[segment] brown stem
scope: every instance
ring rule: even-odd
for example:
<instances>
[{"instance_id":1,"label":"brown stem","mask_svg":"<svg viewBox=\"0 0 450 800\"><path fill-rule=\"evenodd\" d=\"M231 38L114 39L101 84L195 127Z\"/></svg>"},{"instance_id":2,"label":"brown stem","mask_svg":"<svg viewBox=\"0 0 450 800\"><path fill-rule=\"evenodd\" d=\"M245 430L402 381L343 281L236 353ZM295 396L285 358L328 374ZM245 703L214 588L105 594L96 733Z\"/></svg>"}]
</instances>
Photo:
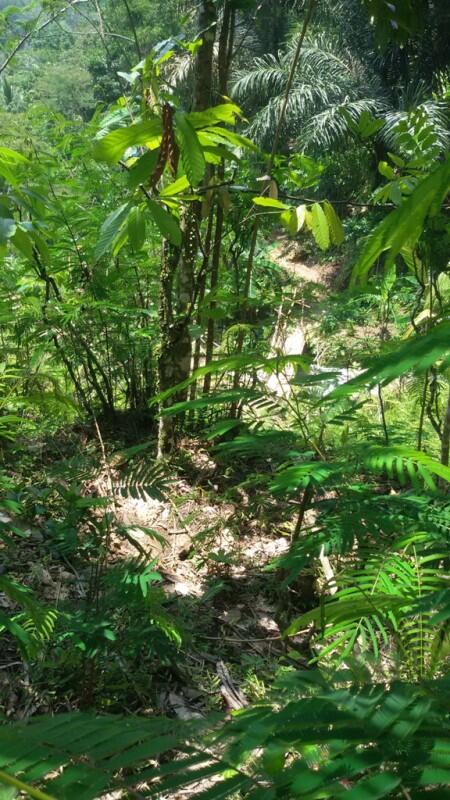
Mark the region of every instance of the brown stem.
<instances>
[{"instance_id":1,"label":"brown stem","mask_svg":"<svg viewBox=\"0 0 450 800\"><path fill-rule=\"evenodd\" d=\"M250 247L245 277L243 293L240 305L240 319L241 327L238 334L236 349L236 354L241 355L244 342L244 331L242 327L245 321L246 315L246 306L249 295L253 270L259 227L258 219L254 217ZM233 384L233 390L239 387L240 374L237 370L234 375ZM236 416L237 412L237 404L233 403L231 410L231 416Z\"/></svg>"},{"instance_id":2,"label":"brown stem","mask_svg":"<svg viewBox=\"0 0 450 800\"><path fill-rule=\"evenodd\" d=\"M222 239L224 215L222 206L218 204L217 208L215 232L212 258L211 269L210 289L213 296L209 306L210 315L208 319L206 344L205 363L209 364L212 360L214 344L215 323L214 318L214 311L217 305L214 297L218 284ZM209 393L211 384L211 374L205 374L203 389L203 393Z\"/></svg>"},{"instance_id":3,"label":"brown stem","mask_svg":"<svg viewBox=\"0 0 450 800\"><path fill-rule=\"evenodd\" d=\"M303 493L295 528L292 536L291 543L295 543L298 539L300 535L302 529L305 516L314 494L314 489L311 484L308 484Z\"/></svg>"},{"instance_id":4,"label":"brown stem","mask_svg":"<svg viewBox=\"0 0 450 800\"><path fill-rule=\"evenodd\" d=\"M417 439L417 449L422 451L423 433L425 416L427 399L428 387L428 377L429 373L427 369L425 374L423 390L421 402L419 422L418 428Z\"/></svg>"},{"instance_id":5,"label":"brown stem","mask_svg":"<svg viewBox=\"0 0 450 800\"><path fill-rule=\"evenodd\" d=\"M385 440L385 444L389 446L389 437L386 419L384 401L382 393L382 389L380 384L378 384L377 388L382 424Z\"/></svg>"},{"instance_id":6,"label":"brown stem","mask_svg":"<svg viewBox=\"0 0 450 800\"><path fill-rule=\"evenodd\" d=\"M447 401L446 410L442 426L441 451L441 456L440 460L442 465L449 466L450 444L450 387Z\"/></svg>"}]
</instances>

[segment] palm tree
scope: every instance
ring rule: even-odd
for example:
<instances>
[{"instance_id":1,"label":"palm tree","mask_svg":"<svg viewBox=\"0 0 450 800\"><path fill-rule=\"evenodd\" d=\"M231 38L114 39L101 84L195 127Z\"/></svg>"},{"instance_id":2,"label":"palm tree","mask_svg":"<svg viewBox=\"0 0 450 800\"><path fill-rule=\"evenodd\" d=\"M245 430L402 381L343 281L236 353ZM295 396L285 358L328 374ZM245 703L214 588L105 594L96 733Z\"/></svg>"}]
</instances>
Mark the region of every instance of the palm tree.
<instances>
[{"instance_id":1,"label":"palm tree","mask_svg":"<svg viewBox=\"0 0 450 800\"><path fill-rule=\"evenodd\" d=\"M287 106L284 131L286 141L293 141L305 148L317 145L332 147L348 133L348 123L341 111L344 107L355 121L364 110L378 115L388 108L388 99L376 74L372 71L344 45L338 36L324 32L311 35L303 47ZM299 35L298 32L278 55L267 55L255 58L249 70L240 69L235 75L233 86L233 95L252 115L249 132L261 146L268 147L275 129Z\"/></svg>"},{"instance_id":2,"label":"palm tree","mask_svg":"<svg viewBox=\"0 0 450 800\"><path fill-rule=\"evenodd\" d=\"M320 16L315 18L315 29L311 31L303 47L289 98L283 135L287 150L293 145L298 149L314 151L335 149L345 143L352 121L357 122L364 110L386 121L378 136L380 146L395 146L396 127L413 109L420 107L425 111L441 145L445 145L448 129L447 108L442 102L431 99L433 78L423 79L421 66L423 59L414 42L409 49L392 46L383 52L377 48L373 31L362 5L354 0L323 0L320 6ZM263 148L270 148L300 32L294 29L290 39L279 53L255 57L249 67L235 70L233 96L242 104L250 118L249 132ZM439 74L434 82L435 90L442 82L443 59L438 64Z\"/></svg>"}]
</instances>

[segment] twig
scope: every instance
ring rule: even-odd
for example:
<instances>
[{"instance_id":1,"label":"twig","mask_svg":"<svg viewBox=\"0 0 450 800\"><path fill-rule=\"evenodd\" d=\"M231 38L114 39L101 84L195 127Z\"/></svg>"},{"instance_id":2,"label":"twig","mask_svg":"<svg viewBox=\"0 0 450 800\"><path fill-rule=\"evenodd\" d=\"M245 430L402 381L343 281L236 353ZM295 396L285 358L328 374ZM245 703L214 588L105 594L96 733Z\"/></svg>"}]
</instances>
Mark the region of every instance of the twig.
<instances>
[{"instance_id":1,"label":"twig","mask_svg":"<svg viewBox=\"0 0 450 800\"><path fill-rule=\"evenodd\" d=\"M222 636L211 636L199 633L197 633L194 635L206 640L217 641L222 641L243 644L254 642L264 642L279 641L285 638L282 634L271 637L253 638L238 638Z\"/></svg>"}]
</instances>

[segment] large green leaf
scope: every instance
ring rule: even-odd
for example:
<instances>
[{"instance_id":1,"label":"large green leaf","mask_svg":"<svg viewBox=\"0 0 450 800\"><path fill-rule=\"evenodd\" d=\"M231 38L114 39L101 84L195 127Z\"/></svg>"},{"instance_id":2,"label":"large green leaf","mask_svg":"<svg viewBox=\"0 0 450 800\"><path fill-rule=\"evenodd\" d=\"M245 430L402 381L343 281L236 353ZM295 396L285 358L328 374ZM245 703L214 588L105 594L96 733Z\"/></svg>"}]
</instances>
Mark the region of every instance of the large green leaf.
<instances>
[{"instance_id":1,"label":"large green leaf","mask_svg":"<svg viewBox=\"0 0 450 800\"><path fill-rule=\"evenodd\" d=\"M160 119L156 117L147 121L134 124L126 128L121 128L113 131L94 142L94 156L97 160L106 162L112 164L117 162L128 148L139 145L144 145L152 139L161 135L162 131L162 124Z\"/></svg>"},{"instance_id":2,"label":"large green leaf","mask_svg":"<svg viewBox=\"0 0 450 800\"><path fill-rule=\"evenodd\" d=\"M128 239L134 251L137 252L143 247L145 241L146 225L145 215L141 206L136 206L131 211L128 217Z\"/></svg>"},{"instance_id":3,"label":"large green leaf","mask_svg":"<svg viewBox=\"0 0 450 800\"><path fill-rule=\"evenodd\" d=\"M153 172L157 162L160 150L158 149L148 151L134 162L130 168L127 176L128 184L131 189L135 189L141 184L148 183L149 179Z\"/></svg>"},{"instance_id":4,"label":"large green leaf","mask_svg":"<svg viewBox=\"0 0 450 800\"><path fill-rule=\"evenodd\" d=\"M182 233L177 219L162 206L154 200L148 199L147 201L149 209L153 218L163 237L176 246L180 248L182 241Z\"/></svg>"},{"instance_id":5,"label":"large green leaf","mask_svg":"<svg viewBox=\"0 0 450 800\"><path fill-rule=\"evenodd\" d=\"M323 204L323 208L329 227L332 243L337 246L341 245L344 240L344 232L341 221L332 205L327 200Z\"/></svg>"},{"instance_id":6,"label":"large green leaf","mask_svg":"<svg viewBox=\"0 0 450 800\"><path fill-rule=\"evenodd\" d=\"M193 128L198 129L221 123L232 125L236 123L236 118L240 113L239 107L230 102L210 108L204 111L190 113L185 117Z\"/></svg>"},{"instance_id":7,"label":"large green leaf","mask_svg":"<svg viewBox=\"0 0 450 800\"><path fill-rule=\"evenodd\" d=\"M29 163L26 157L19 153L6 147L0 147L0 174L11 186L17 186L19 177L18 172L20 167Z\"/></svg>"},{"instance_id":8,"label":"large green leaf","mask_svg":"<svg viewBox=\"0 0 450 800\"><path fill-rule=\"evenodd\" d=\"M33 242L28 232L19 224L16 228L14 235L10 238L15 247L27 258L31 259L33 256Z\"/></svg>"},{"instance_id":9,"label":"large green leaf","mask_svg":"<svg viewBox=\"0 0 450 800\"><path fill-rule=\"evenodd\" d=\"M97 262L106 252L112 251L114 243L126 221L132 207L130 203L125 203L109 215L104 222L101 228L98 241L95 250L94 257Z\"/></svg>"},{"instance_id":10,"label":"large green leaf","mask_svg":"<svg viewBox=\"0 0 450 800\"><path fill-rule=\"evenodd\" d=\"M326 250L329 246L330 242L330 233L327 218L324 211L319 203L314 203L311 209L311 226L314 237L318 245L322 250Z\"/></svg>"},{"instance_id":11,"label":"large green leaf","mask_svg":"<svg viewBox=\"0 0 450 800\"><path fill-rule=\"evenodd\" d=\"M191 185L195 187L201 182L205 172L206 164L202 149L195 131L185 114L177 113L175 116L177 135L179 136L182 161L188 178Z\"/></svg>"},{"instance_id":12,"label":"large green leaf","mask_svg":"<svg viewBox=\"0 0 450 800\"><path fill-rule=\"evenodd\" d=\"M253 203L258 206L272 210L277 211L284 211L282 210L290 211L290 206L274 198L262 196L253 197Z\"/></svg>"},{"instance_id":13,"label":"large green leaf","mask_svg":"<svg viewBox=\"0 0 450 800\"><path fill-rule=\"evenodd\" d=\"M427 216L437 214L443 200L450 190L450 156L448 158L417 186L411 195L403 202L401 206L390 213L376 229L369 239L354 267L351 281L352 285L363 282L366 278L372 266L385 251L389 251L385 267L387 271L396 257L404 247L410 248L416 244L422 232Z\"/></svg>"}]
</instances>

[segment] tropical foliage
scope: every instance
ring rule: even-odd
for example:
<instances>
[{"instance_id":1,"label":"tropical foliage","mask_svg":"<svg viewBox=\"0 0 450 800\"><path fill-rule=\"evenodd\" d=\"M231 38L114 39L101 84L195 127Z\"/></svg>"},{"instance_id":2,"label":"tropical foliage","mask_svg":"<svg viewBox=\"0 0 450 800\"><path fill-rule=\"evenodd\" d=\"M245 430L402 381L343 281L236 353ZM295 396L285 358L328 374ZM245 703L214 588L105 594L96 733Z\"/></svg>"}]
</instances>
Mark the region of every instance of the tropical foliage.
<instances>
[{"instance_id":1,"label":"tropical foliage","mask_svg":"<svg viewBox=\"0 0 450 800\"><path fill-rule=\"evenodd\" d=\"M109 797L290 798L450 798L449 667L450 304L448 199L450 194L448 4L418 0L285 3L250 0L143 0L44 2L0 4L0 37L2 90L0 173L0 796L92 800Z\"/></svg>"}]
</instances>

